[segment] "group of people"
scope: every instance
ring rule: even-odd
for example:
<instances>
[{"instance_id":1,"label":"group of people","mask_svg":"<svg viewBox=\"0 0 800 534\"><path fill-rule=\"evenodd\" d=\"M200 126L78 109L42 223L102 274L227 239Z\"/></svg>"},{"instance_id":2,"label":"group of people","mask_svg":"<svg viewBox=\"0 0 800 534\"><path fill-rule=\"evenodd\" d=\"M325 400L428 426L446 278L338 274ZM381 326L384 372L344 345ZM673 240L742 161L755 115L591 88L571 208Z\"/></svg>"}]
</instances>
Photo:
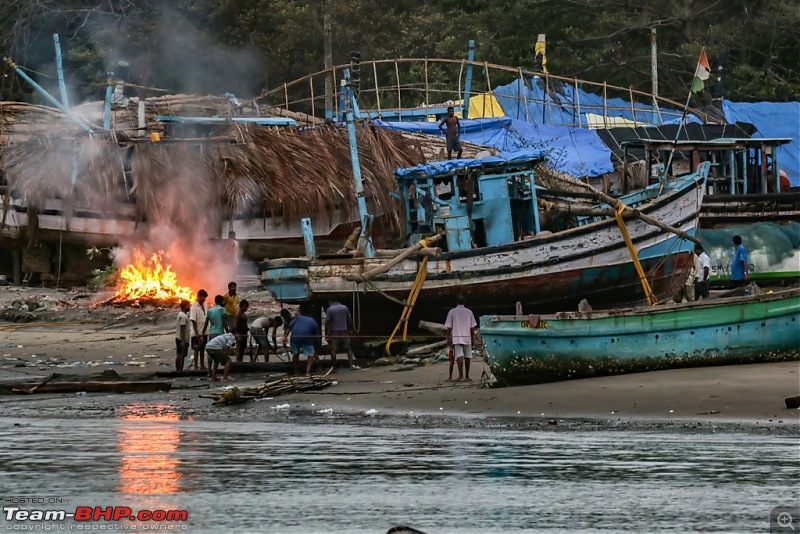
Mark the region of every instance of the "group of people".
<instances>
[{"instance_id":1,"label":"group of people","mask_svg":"<svg viewBox=\"0 0 800 534\"><path fill-rule=\"evenodd\" d=\"M278 353L277 328L283 326L283 349L286 349L289 337L295 374L299 374L299 355L302 350L308 361L306 374L310 376L314 363L319 360L322 338L320 328L307 307L301 305L300 314L295 317L286 309L282 309L279 315L273 317L261 316L248 325L249 302L245 299L239 299L236 282L229 282L227 294L215 296L213 306L209 308L206 302L209 293L204 289L199 289L194 303L183 300L176 318L176 370L182 371L191 347L193 355L192 367L196 370L206 370L205 356L208 356L209 377L216 382L219 366L223 367L223 381L229 380L231 356L235 354L237 361L241 362L248 347L250 335L256 341L257 349L251 356L251 361L257 361L258 353L263 353L266 363L272 350ZM348 308L332 299L326 313L326 330L325 334L331 353L331 368L336 369L336 350L344 350L347 354L350 369L359 369L354 363L350 339L353 329L352 317Z\"/></svg>"},{"instance_id":2,"label":"group of people","mask_svg":"<svg viewBox=\"0 0 800 534\"><path fill-rule=\"evenodd\" d=\"M709 297L711 265L710 257L705 253L702 244L696 244L694 248L693 264L685 284L681 291L673 298L677 302L704 299ZM735 288L743 288L747 282L749 277L748 254L740 236L736 235L732 238L734 253L731 265L731 281Z\"/></svg>"}]
</instances>

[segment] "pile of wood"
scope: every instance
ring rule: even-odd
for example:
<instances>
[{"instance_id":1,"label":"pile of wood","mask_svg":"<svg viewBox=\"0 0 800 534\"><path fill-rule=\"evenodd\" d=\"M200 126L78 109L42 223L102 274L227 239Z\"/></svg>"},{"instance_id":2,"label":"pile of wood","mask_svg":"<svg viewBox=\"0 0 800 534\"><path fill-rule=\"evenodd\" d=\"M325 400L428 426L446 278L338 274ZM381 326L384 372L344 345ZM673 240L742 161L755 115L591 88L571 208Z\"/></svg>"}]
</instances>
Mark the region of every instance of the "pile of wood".
<instances>
[{"instance_id":1,"label":"pile of wood","mask_svg":"<svg viewBox=\"0 0 800 534\"><path fill-rule=\"evenodd\" d=\"M320 390L332 385L333 381L323 376L312 376L310 377L286 377L252 387L235 387L225 390L213 392L207 397L215 399L214 404L223 405L236 404L259 398L274 397L286 394L315 390Z\"/></svg>"}]
</instances>

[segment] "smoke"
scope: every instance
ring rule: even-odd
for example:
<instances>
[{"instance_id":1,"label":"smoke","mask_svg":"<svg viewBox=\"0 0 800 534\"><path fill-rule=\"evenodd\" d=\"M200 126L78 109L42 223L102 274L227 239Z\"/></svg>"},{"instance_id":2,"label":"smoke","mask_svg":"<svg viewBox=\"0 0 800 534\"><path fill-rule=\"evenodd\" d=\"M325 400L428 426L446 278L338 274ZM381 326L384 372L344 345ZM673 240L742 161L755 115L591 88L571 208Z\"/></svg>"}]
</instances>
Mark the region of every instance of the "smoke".
<instances>
[{"instance_id":1,"label":"smoke","mask_svg":"<svg viewBox=\"0 0 800 534\"><path fill-rule=\"evenodd\" d=\"M160 3L150 1L151 9L143 9L125 18L115 27L97 27L92 35L94 46L103 57L107 66L115 66L121 59L130 63L128 81L147 86L156 86L177 92L220 95L230 91L240 97L251 97L257 95L266 83L265 64L262 56L250 44L234 47L223 44L219 35L214 34L208 18L194 13L191 20L172 3L164 1Z\"/></svg>"}]
</instances>

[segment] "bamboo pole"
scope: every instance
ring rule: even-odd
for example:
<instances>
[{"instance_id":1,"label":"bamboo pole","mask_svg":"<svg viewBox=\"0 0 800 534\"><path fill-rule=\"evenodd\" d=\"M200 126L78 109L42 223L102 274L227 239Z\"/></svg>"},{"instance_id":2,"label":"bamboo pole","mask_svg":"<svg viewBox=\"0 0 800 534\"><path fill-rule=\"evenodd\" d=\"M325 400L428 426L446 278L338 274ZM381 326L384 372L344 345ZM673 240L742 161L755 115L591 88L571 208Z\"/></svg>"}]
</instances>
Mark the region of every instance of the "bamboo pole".
<instances>
[{"instance_id":1,"label":"bamboo pole","mask_svg":"<svg viewBox=\"0 0 800 534\"><path fill-rule=\"evenodd\" d=\"M398 120L402 119L401 113L399 110L402 109L401 89L399 75L399 70L398 63L395 63L395 69L397 89L398 98Z\"/></svg>"},{"instance_id":2,"label":"bamboo pole","mask_svg":"<svg viewBox=\"0 0 800 534\"><path fill-rule=\"evenodd\" d=\"M526 95L527 91L526 90L522 92L525 110L525 118L526 122L530 122L528 104ZM520 84L524 86L525 89L527 89L527 86L525 86L523 74L521 67L519 69Z\"/></svg>"},{"instance_id":3,"label":"bamboo pole","mask_svg":"<svg viewBox=\"0 0 800 534\"><path fill-rule=\"evenodd\" d=\"M580 100L580 92L579 92L577 79L575 79L574 84L575 95L577 103L577 127L581 127L582 123L581 121ZM588 120L587 125L588 127Z\"/></svg>"},{"instance_id":4,"label":"bamboo pole","mask_svg":"<svg viewBox=\"0 0 800 534\"><path fill-rule=\"evenodd\" d=\"M462 59L458 77L458 99L463 101L464 96L462 90L461 91L463 74L465 64L465 60Z\"/></svg>"},{"instance_id":5,"label":"bamboo pole","mask_svg":"<svg viewBox=\"0 0 800 534\"><path fill-rule=\"evenodd\" d=\"M310 89L311 103L311 116L315 118L315 98L314 93L313 78L309 78Z\"/></svg>"},{"instance_id":6,"label":"bamboo pole","mask_svg":"<svg viewBox=\"0 0 800 534\"><path fill-rule=\"evenodd\" d=\"M378 115L381 116L381 108L379 88L377 70L377 65L373 61L373 72L375 88L376 96L376 100L378 112Z\"/></svg>"},{"instance_id":7,"label":"bamboo pole","mask_svg":"<svg viewBox=\"0 0 800 534\"><path fill-rule=\"evenodd\" d=\"M430 105L428 88L429 90L428 75L428 62L427 57L424 62L424 72L425 94L425 106L426 114L427 116L428 109Z\"/></svg>"},{"instance_id":8,"label":"bamboo pole","mask_svg":"<svg viewBox=\"0 0 800 534\"><path fill-rule=\"evenodd\" d=\"M607 85L604 81L603 86L603 118L604 128L608 129L607 118Z\"/></svg>"},{"instance_id":9,"label":"bamboo pole","mask_svg":"<svg viewBox=\"0 0 800 534\"><path fill-rule=\"evenodd\" d=\"M285 108L288 112L289 108L288 91L288 87L286 83L284 83L283 87L284 87L285 107Z\"/></svg>"},{"instance_id":10,"label":"bamboo pole","mask_svg":"<svg viewBox=\"0 0 800 534\"><path fill-rule=\"evenodd\" d=\"M632 89L632 85L629 86L630 103L632 118L634 122L634 127L637 126L636 111L635 113L634 97Z\"/></svg>"},{"instance_id":11,"label":"bamboo pole","mask_svg":"<svg viewBox=\"0 0 800 534\"><path fill-rule=\"evenodd\" d=\"M648 224L674 234L680 237L691 241L697 244L702 244L701 240L679 229L666 224L637 210L626 207L623 213L623 217L628 216L632 218L637 218ZM615 208L621 203L620 201L592 188L589 193L594 196L599 200ZM630 210L630 214L626 213Z\"/></svg>"}]
</instances>

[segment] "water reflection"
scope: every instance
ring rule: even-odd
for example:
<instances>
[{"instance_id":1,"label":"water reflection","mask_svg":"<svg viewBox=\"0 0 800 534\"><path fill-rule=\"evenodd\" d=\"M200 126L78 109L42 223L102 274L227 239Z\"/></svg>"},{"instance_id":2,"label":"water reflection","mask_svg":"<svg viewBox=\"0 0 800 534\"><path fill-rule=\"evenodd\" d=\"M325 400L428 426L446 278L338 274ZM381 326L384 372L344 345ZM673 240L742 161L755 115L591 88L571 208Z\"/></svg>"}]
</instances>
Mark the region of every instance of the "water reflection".
<instances>
[{"instance_id":1,"label":"water reflection","mask_svg":"<svg viewBox=\"0 0 800 534\"><path fill-rule=\"evenodd\" d=\"M179 470L179 460L176 454L180 445L181 432L178 426L180 419L179 415L166 406L152 408L133 404L123 408L122 416L116 423L117 449L121 456L119 466L119 484L117 491L129 494L170 494L180 491L182 476Z\"/></svg>"}]
</instances>

